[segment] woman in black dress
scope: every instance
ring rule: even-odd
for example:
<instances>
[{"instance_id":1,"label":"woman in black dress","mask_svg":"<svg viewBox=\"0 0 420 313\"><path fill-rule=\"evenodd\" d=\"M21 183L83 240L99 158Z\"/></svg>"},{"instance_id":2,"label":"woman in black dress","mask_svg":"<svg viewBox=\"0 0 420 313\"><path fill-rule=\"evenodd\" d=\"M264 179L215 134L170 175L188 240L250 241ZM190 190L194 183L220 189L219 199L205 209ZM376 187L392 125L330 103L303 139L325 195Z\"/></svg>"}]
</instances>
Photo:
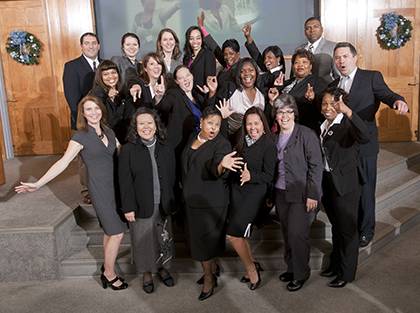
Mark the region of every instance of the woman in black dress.
<instances>
[{"instance_id":1,"label":"woman in black dress","mask_svg":"<svg viewBox=\"0 0 420 313\"><path fill-rule=\"evenodd\" d=\"M228 208L229 196L229 188L227 182L228 170L235 171L240 168L243 163L240 157L235 157L236 152L231 152L231 147L229 143L219 132L222 119L220 112L215 107L207 107L203 112L200 122L200 132L192 138L184 150L182 157L183 173L182 177L183 191L189 228L191 254L193 259L201 262L204 274L204 284L198 300L204 300L211 296L217 283L216 278L213 273L214 263L213 259L223 253L225 244L225 226Z\"/></svg>"},{"instance_id":2,"label":"woman in black dress","mask_svg":"<svg viewBox=\"0 0 420 313\"><path fill-rule=\"evenodd\" d=\"M187 29L185 37L183 64L187 66L190 70L194 77L194 89L197 85L203 87L207 82L208 77L211 76L211 77L216 75L216 60L214 54L206 46L203 41L203 34L201 30L198 26L192 26Z\"/></svg>"},{"instance_id":3,"label":"woman in black dress","mask_svg":"<svg viewBox=\"0 0 420 313\"><path fill-rule=\"evenodd\" d=\"M332 237L333 247L328 268L321 272L321 276L328 277L336 277L327 286L337 288L344 287L347 283L355 280L359 251L358 220L358 207L361 189L361 182L358 172L358 153L359 145L369 141L369 133L366 125L355 112L347 106L348 96L344 90L334 87L326 89L322 101L322 113L326 119L321 126L321 140L324 157L323 192L322 202L332 226Z\"/></svg>"},{"instance_id":4,"label":"woman in black dress","mask_svg":"<svg viewBox=\"0 0 420 313\"><path fill-rule=\"evenodd\" d=\"M156 112L148 108L142 107L137 110L132 119L127 143L122 147L119 157L119 178L123 211L126 218L130 223L130 234L136 268L138 273L143 273L143 290L147 293L153 292L154 288L152 273L156 273L167 287L174 286L174 280L166 268L172 256L170 252L173 241L165 242L166 248L162 249L161 237L164 233L163 226L169 234L171 220L168 216L174 206L174 195L173 190L175 178L175 156L172 148L164 143L165 133Z\"/></svg>"},{"instance_id":5,"label":"woman in black dress","mask_svg":"<svg viewBox=\"0 0 420 313\"><path fill-rule=\"evenodd\" d=\"M261 281L259 270L261 270L258 262L254 262L249 244L246 238L250 237L253 225L259 211L264 205L267 193L271 189L274 177L276 162L276 148L267 122L264 113L260 108L252 107L245 112L241 130L241 134L235 148L239 155L243 157L245 164L240 173L232 173L231 197L230 208L227 231L228 239L240 257L246 269L246 275L240 280L243 282L250 282L249 288L254 291L259 285Z\"/></svg>"},{"instance_id":6,"label":"woman in black dress","mask_svg":"<svg viewBox=\"0 0 420 313\"><path fill-rule=\"evenodd\" d=\"M104 265L101 269L101 281L104 288L110 287L114 290L122 290L128 287L124 280L115 273L115 264L121 242L127 227L120 217L117 208L114 184L114 158L119 144L112 130L105 125L104 120L105 108L98 98L90 96L86 96L78 103L77 130L72 137L65 153L36 183L23 183L15 188L17 193L32 192L38 190L65 170L73 159L80 153L83 161L86 165L88 176L88 186L92 201L92 204L104 233L103 241L104 259Z\"/></svg>"}]
</instances>

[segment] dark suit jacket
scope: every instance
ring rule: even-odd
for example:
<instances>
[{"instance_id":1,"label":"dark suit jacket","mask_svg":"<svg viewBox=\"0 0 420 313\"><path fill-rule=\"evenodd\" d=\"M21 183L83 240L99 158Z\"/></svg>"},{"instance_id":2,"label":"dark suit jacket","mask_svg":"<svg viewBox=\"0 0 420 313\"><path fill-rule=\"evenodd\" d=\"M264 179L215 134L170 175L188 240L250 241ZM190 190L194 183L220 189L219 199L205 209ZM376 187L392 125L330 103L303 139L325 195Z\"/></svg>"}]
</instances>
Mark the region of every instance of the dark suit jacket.
<instances>
[{"instance_id":1,"label":"dark suit jacket","mask_svg":"<svg viewBox=\"0 0 420 313\"><path fill-rule=\"evenodd\" d=\"M284 159L286 186L286 201L291 202L305 203L308 198L320 201L322 193L322 188L321 184L323 171L323 165L320 144L319 140L314 132L310 129L302 125L295 124L292 134L284 150ZM277 136L276 143L279 140Z\"/></svg>"},{"instance_id":2,"label":"dark suit jacket","mask_svg":"<svg viewBox=\"0 0 420 313\"><path fill-rule=\"evenodd\" d=\"M327 84L322 80L311 74L303 79L292 88L289 92L295 99L298 107L299 115L299 124L305 125L313 130L319 135L319 127L322 121L323 121L323 117L320 112L320 96L322 92L325 88ZM305 94L307 90L308 82L314 89L315 95L315 99L311 101L305 98ZM294 82L294 78L285 81L283 86L279 88L280 93L287 86Z\"/></svg>"},{"instance_id":3,"label":"dark suit jacket","mask_svg":"<svg viewBox=\"0 0 420 313\"><path fill-rule=\"evenodd\" d=\"M152 163L148 149L139 138L136 143L128 143L122 146L119 156L119 178L122 207L122 211L126 213L134 211L137 218L147 218L153 215L154 209L153 172ZM161 191L160 208L164 213L169 214L175 207L174 194L173 190L175 182L175 159L173 149L161 142L157 141L155 148L155 156L158 169L159 180Z\"/></svg>"},{"instance_id":4,"label":"dark suit jacket","mask_svg":"<svg viewBox=\"0 0 420 313\"><path fill-rule=\"evenodd\" d=\"M359 147L359 143L366 143L369 141L368 130L366 125L354 111L350 120L345 115L340 124L336 124L330 127L328 132L325 134L322 145L324 156L328 162L334 186L338 194L341 196L356 189L361 181L358 174L359 158L358 159Z\"/></svg>"},{"instance_id":5,"label":"dark suit jacket","mask_svg":"<svg viewBox=\"0 0 420 313\"><path fill-rule=\"evenodd\" d=\"M220 176L217 171L218 164L220 163L224 156L232 151L229 142L220 134L215 138L205 143L191 155L189 151L192 143L196 136L192 136L186 146L182 155L182 177L183 193L186 205L192 208L223 208L227 207L229 199L229 188L227 182L228 170Z\"/></svg>"},{"instance_id":6,"label":"dark suit jacket","mask_svg":"<svg viewBox=\"0 0 420 313\"><path fill-rule=\"evenodd\" d=\"M95 73L90 66L88 62L82 54L81 56L68 62L64 64L63 78L64 94L67 102L70 108L71 116L71 128L76 129L77 114L77 110L78 104L83 97L86 96L91 89L93 84Z\"/></svg>"},{"instance_id":7,"label":"dark suit jacket","mask_svg":"<svg viewBox=\"0 0 420 313\"><path fill-rule=\"evenodd\" d=\"M358 114L361 119L366 122L368 128L370 141L367 143L360 146L360 156L373 156L379 154L378 132L376 124L375 115L379 108L381 102L386 103L391 109L395 101L400 100L405 101L403 97L393 92L386 84L381 73L377 71L364 70L358 68L354 77L352 85L349 94L349 107ZM339 83L339 78L330 84L332 86L337 86Z\"/></svg>"},{"instance_id":8,"label":"dark suit jacket","mask_svg":"<svg viewBox=\"0 0 420 313\"><path fill-rule=\"evenodd\" d=\"M190 70L193 75L194 79L194 88L196 88L196 85L202 86L206 84L207 78L209 76L216 76L216 60L213 52L206 48L202 48L190 66ZM184 65L188 66L189 60L186 58L184 58L183 63Z\"/></svg>"},{"instance_id":9,"label":"dark suit jacket","mask_svg":"<svg viewBox=\"0 0 420 313\"><path fill-rule=\"evenodd\" d=\"M137 84L141 86L141 94L140 99L136 99L136 101L132 103L132 105L135 109L142 106L147 107L152 109L155 108L155 100L151 93L150 89L147 83L141 78L130 68L127 72L127 82L128 92L129 96L128 97L131 101L132 102L132 98L130 94L129 93L130 88L134 85Z\"/></svg>"},{"instance_id":10,"label":"dark suit jacket","mask_svg":"<svg viewBox=\"0 0 420 313\"><path fill-rule=\"evenodd\" d=\"M167 129L167 137L168 144L172 146L175 150L177 157L181 155L182 151L191 135L196 131L195 128L196 122L191 109L188 104L189 100L188 96L179 87L175 87L168 90L163 98L157 106L157 108ZM193 96L196 101L197 107L202 110L204 107L202 98L193 91Z\"/></svg>"}]
</instances>

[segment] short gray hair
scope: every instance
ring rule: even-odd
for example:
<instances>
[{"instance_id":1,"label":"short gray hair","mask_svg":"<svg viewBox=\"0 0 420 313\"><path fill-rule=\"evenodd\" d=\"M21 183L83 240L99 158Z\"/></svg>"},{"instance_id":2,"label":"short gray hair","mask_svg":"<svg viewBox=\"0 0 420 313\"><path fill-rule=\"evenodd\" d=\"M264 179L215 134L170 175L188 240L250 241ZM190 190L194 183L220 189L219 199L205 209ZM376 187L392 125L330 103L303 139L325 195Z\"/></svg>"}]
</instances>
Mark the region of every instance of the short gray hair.
<instances>
[{"instance_id":1,"label":"short gray hair","mask_svg":"<svg viewBox=\"0 0 420 313\"><path fill-rule=\"evenodd\" d=\"M280 109L289 108L293 110L295 118L295 121L297 121L299 116L298 109L295 99L292 95L285 93L283 94L282 94L275 100L273 104L272 113L273 117L275 117L277 113Z\"/></svg>"}]
</instances>

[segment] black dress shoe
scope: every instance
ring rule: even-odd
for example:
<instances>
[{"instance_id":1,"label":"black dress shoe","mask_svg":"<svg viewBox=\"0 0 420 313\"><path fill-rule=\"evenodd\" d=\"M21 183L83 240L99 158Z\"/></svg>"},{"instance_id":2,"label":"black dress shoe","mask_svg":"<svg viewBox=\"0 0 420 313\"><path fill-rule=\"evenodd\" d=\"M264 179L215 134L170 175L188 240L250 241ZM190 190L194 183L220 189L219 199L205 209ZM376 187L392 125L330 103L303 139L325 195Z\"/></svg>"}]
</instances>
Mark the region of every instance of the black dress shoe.
<instances>
[{"instance_id":1,"label":"black dress shoe","mask_svg":"<svg viewBox=\"0 0 420 313\"><path fill-rule=\"evenodd\" d=\"M337 272L331 269L332 268L328 268L326 269L321 272L320 271L320 276L325 277L332 277L337 276Z\"/></svg>"},{"instance_id":2,"label":"black dress shoe","mask_svg":"<svg viewBox=\"0 0 420 313\"><path fill-rule=\"evenodd\" d=\"M122 290L127 288L128 286L128 284L121 279L121 278L117 276L113 279L112 280L108 280L104 274L101 274L100 278L102 283L103 288L105 289L109 287L113 290ZM115 285L115 283L119 281L122 283L118 285Z\"/></svg>"},{"instance_id":3,"label":"black dress shoe","mask_svg":"<svg viewBox=\"0 0 420 313\"><path fill-rule=\"evenodd\" d=\"M153 280L148 281L144 282L143 281L143 285L142 287L145 292L149 294L153 292L154 290L154 284Z\"/></svg>"},{"instance_id":4,"label":"black dress shoe","mask_svg":"<svg viewBox=\"0 0 420 313\"><path fill-rule=\"evenodd\" d=\"M291 280L287 285L287 289L292 292L301 289L306 281L307 280Z\"/></svg>"},{"instance_id":5,"label":"black dress shoe","mask_svg":"<svg viewBox=\"0 0 420 313\"><path fill-rule=\"evenodd\" d=\"M281 274L280 273L279 279L280 281L285 282L289 282L293 280L293 273L289 272L285 272Z\"/></svg>"},{"instance_id":6,"label":"black dress shoe","mask_svg":"<svg viewBox=\"0 0 420 313\"><path fill-rule=\"evenodd\" d=\"M369 236L363 235L360 238L359 242L359 246L363 248L364 247L368 246L371 241L371 238L367 237Z\"/></svg>"},{"instance_id":7,"label":"black dress shoe","mask_svg":"<svg viewBox=\"0 0 420 313\"><path fill-rule=\"evenodd\" d=\"M213 274L213 284L211 288L208 292L205 292L202 290L198 298L198 300L202 301L205 300L213 295L214 291L214 288L217 287L217 279L216 275ZM203 283L204 285L204 282Z\"/></svg>"},{"instance_id":8,"label":"black dress shoe","mask_svg":"<svg viewBox=\"0 0 420 313\"><path fill-rule=\"evenodd\" d=\"M342 278L337 277L329 283L328 284L329 287L336 288L340 288L344 287L347 283L347 281L340 279Z\"/></svg>"}]
</instances>

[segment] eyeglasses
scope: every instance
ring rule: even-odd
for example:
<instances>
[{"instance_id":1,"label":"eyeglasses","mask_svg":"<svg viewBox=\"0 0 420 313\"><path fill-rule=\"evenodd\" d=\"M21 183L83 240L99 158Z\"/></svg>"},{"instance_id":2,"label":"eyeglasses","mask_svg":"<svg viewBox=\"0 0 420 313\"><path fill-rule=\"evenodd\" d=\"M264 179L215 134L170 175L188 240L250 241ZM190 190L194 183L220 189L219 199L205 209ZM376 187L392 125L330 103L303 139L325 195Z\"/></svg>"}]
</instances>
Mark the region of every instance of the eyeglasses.
<instances>
[{"instance_id":1,"label":"eyeglasses","mask_svg":"<svg viewBox=\"0 0 420 313\"><path fill-rule=\"evenodd\" d=\"M294 111L293 110L290 110L286 111L277 111L276 114L279 115L290 115L294 114Z\"/></svg>"}]
</instances>

